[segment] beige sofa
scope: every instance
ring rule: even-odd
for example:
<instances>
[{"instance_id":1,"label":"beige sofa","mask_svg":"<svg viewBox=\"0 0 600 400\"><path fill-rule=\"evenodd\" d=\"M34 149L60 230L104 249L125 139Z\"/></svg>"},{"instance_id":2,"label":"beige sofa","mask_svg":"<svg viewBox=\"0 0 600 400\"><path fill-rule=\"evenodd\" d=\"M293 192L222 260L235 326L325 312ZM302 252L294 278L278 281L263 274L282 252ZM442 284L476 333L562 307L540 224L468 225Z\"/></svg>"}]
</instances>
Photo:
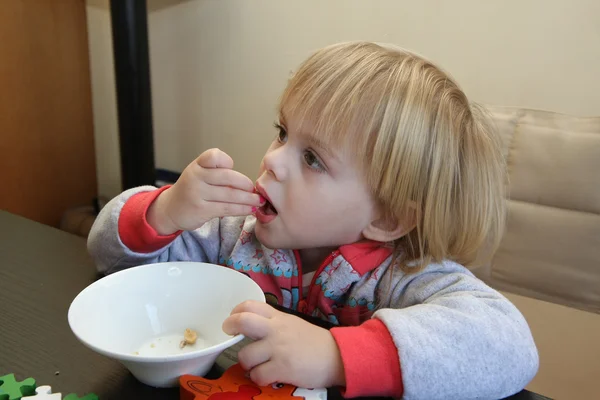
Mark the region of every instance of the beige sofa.
<instances>
[{"instance_id":1,"label":"beige sofa","mask_svg":"<svg viewBox=\"0 0 600 400\"><path fill-rule=\"evenodd\" d=\"M500 247L489 265L473 269L478 276L492 286L502 291L524 314L530 325L540 353L540 370L528 388L543 395L558 399L587 399L600 398L600 260L600 118L582 118L548 112L518 108L488 106L502 136L509 174L509 213L507 229Z\"/></svg>"}]
</instances>

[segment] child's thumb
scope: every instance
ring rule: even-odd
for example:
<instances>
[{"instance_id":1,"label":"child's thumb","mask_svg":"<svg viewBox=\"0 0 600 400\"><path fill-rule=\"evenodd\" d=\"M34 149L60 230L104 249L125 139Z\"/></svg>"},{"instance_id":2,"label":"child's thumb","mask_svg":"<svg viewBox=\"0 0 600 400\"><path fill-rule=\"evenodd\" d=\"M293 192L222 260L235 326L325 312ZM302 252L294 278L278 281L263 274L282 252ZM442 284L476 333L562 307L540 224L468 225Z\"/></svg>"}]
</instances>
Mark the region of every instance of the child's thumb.
<instances>
[{"instance_id":1,"label":"child's thumb","mask_svg":"<svg viewBox=\"0 0 600 400\"><path fill-rule=\"evenodd\" d=\"M221 150L217 148L213 148L205 151L195 160L197 164L204 168L221 168L232 169L234 165L233 159L227 154Z\"/></svg>"}]
</instances>

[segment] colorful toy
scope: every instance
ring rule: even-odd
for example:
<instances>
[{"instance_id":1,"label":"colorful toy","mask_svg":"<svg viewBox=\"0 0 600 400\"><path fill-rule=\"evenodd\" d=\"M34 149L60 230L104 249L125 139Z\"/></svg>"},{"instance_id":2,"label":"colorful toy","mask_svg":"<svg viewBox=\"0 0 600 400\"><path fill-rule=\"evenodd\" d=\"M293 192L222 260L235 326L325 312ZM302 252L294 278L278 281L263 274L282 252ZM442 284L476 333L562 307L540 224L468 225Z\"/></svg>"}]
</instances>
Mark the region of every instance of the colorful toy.
<instances>
[{"instance_id":1,"label":"colorful toy","mask_svg":"<svg viewBox=\"0 0 600 400\"><path fill-rule=\"evenodd\" d=\"M76 394L72 393L63 398L62 397L61 393L52 393L52 390L50 386L41 386L36 389L36 381L32 378L28 378L21 382L17 382L13 373L0 377L0 400L78 400L99 400L98 396L92 393L82 397L78 397Z\"/></svg>"},{"instance_id":2,"label":"colorful toy","mask_svg":"<svg viewBox=\"0 0 600 400\"><path fill-rule=\"evenodd\" d=\"M52 393L52 390L50 386L41 386L36 389L36 393L34 396L30 396L22 397L22 400L98 400L98 397L94 394L89 394L81 398L74 394L70 394L63 398L61 393Z\"/></svg>"},{"instance_id":3,"label":"colorful toy","mask_svg":"<svg viewBox=\"0 0 600 400\"><path fill-rule=\"evenodd\" d=\"M99 397L96 395L92 393L86 395L82 397L78 397L76 394L72 393L64 397L63 400L99 400Z\"/></svg>"},{"instance_id":4,"label":"colorful toy","mask_svg":"<svg viewBox=\"0 0 600 400\"><path fill-rule=\"evenodd\" d=\"M18 400L27 395L35 394L36 383L33 378L28 378L20 382L17 382L13 374L7 374L9 375L0 376L0 400Z\"/></svg>"},{"instance_id":5,"label":"colorful toy","mask_svg":"<svg viewBox=\"0 0 600 400\"><path fill-rule=\"evenodd\" d=\"M235 364L228 369L224 373L219 379L213 380L208 379L191 375L184 375L180 377L180 400L277 400L281 399L290 400L327 400L327 393L326 389L308 389L300 388L290 385L277 383L267 386L258 386L251 381L248 375L239 364Z\"/></svg>"},{"instance_id":6,"label":"colorful toy","mask_svg":"<svg viewBox=\"0 0 600 400\"><path fill-rule=\"evenodd\" d=\"M41 386L36 389L36 394L32 396L26 396L22 398L22 400L26 399L45 400L61 400L62 396L61 393L56 393L52 394L51 387L49 386Z\"/></svg>"}]
</instances>

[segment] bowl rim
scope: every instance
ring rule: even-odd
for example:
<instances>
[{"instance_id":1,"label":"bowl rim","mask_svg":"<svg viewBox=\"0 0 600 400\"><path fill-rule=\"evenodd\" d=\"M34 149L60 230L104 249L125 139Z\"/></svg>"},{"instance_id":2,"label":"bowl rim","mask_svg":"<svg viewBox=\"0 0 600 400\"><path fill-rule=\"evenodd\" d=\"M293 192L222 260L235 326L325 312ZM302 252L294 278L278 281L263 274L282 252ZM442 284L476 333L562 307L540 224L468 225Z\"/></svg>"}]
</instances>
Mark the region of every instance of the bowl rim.
<instances>
[{"instance_id":1,"label":"bowl rim","mask_svg":"<svg viewBox=\"0 0 600 400\"><path fill-rule=\"evenodd\" d=\"M241 334L237 334L226 340L218 343L211 346L185 353L160 356L144 355L139 355L108 350L99 347L87 341L74 329L73 314L74 305L78 298L86 292L94 289L93 287L101 284L104 279L110 279L114 276L130 273L159 265L164 266L174 265L179 266L182 264L191 265L189 264L204 265L202 267L217 268L233 275L240 275L254 284L259 290L262 302L266 302L265 294L256 282L246 275L231 268L216 264L203 262L187 261L167 261L133 266L104 276L94 281L79 292L71 302L68 310L67 317L70 328L73 333L80 342L89 348L103 355L120 360L147 363L177 361L187 360L192 359L222 351L234 345L243 340L245 336Z\"/></svg>"}]
</instances>

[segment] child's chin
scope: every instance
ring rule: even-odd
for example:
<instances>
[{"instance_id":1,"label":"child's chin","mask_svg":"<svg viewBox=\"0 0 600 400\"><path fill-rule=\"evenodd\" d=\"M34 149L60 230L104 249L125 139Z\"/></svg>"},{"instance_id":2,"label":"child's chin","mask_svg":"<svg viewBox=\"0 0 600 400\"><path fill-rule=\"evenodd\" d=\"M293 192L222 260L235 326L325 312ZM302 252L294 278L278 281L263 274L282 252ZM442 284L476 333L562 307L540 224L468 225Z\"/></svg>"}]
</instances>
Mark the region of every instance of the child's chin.
<instances>
[{"instance_id":1,"label":"child's chin","mask_svg":"<svg viewBox=\"0 0 600 400\"><path fill-rule=\"evenodd\" d=\"M259 223L257 223L255 227L255 233L256 237L261 244L266 247L270 249L275 249L282 248L278 245L279 240L274 240L274 236L273 232L270 232L266 227Z\"/></svg>"}]
</instances>

